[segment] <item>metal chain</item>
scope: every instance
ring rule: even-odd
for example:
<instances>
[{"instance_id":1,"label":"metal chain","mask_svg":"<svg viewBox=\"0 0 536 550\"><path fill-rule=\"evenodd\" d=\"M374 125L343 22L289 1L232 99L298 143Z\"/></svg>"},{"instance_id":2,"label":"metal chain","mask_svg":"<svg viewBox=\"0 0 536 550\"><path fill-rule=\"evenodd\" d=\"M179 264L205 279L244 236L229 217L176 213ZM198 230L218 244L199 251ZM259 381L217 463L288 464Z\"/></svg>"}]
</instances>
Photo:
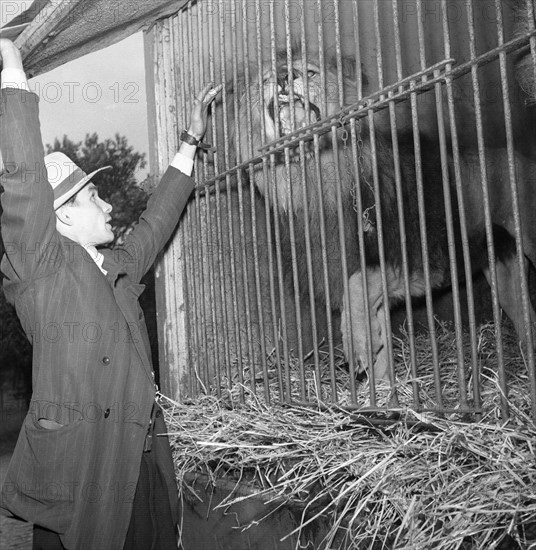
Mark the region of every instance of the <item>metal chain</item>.
<instances>
[{"instance_id":1,"label":"metal chain","mask_svg":"<svg viewBox=\"0 0 536 550\"><path fill-rule=\"evenodd\" d=\"M354 180L353 173L351 165L348 142L349 135L341 114L340 125L342 129L340 136L343 143L343 149L345 158L346 170L348 185L353 201L353 207L356 213L360 213L358 208L357 195L357 181ZM363 145L363 141L361 135L361 124L356 120L357 126L358 166L360 173L360 180L363 180L374 195L374 189L366 177L364 168ZM374 204L367 208L361 213L363 221L363 228L364 232L369 232L374 230L374 223L370 217L370 211L376 208Z\"/></svg>"}]
</instances>

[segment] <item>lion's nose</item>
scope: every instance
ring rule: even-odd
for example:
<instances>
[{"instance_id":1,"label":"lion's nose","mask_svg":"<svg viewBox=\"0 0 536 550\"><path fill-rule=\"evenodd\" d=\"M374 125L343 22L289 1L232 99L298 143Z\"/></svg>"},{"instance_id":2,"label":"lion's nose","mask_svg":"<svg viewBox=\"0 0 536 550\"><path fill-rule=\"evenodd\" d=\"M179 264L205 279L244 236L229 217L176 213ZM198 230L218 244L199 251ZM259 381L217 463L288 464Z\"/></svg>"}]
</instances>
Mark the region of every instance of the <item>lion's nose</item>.
<instances>
[{"instance_id":1,"label":"lion's nose","mask_svg":"<svg viewBox=\"0 0 536 550\"><path fill-rule=\"evenodd\" d=\"M278 75L278 84L281 90L287 93L289 86L289 71L285 67ZM293 68L292 73L292 80L297 80L302 76L301 72Z\"/></svg>"},{"instance_id":2,"label":"lion's nose","mask_svg":"<svg viewBox=\"0 0 536 550\"><path fill-rule=\"evenodd\" d=\"M287 70L283 70L278 76L278 84L281 90L282 90L286 91L288 86L288 72Z\"/></svg>"}]
</instances>

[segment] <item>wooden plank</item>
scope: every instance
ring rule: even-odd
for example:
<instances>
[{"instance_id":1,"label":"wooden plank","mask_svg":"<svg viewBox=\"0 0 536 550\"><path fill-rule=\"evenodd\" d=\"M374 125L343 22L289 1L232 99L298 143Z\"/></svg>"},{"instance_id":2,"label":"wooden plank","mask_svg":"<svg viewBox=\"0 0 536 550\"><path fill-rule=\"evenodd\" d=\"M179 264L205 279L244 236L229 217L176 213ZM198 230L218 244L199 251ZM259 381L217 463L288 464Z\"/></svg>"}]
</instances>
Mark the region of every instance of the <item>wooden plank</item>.
<instances>
[{"instance_id":1,"label":"wooden plank","mask_svg":"<svg viewBox=\"0 0 536 550\"><path fill-rule=\"evenodd\" d=\"M18 37L15 42L22 52L27 74L32 77L53 69L68 62L116 43L141 30L147 30L158 20L175 13L185 5L188 0L120 0L51 0L47 2L37 0L34 4L38 5L39 10L33 5L12 22L31 23Z\"/></svg>"},{"instance_id":2,"label":"wooden plank","mask_svg":"<svg viewBox=\"0 0 536 550\"><path fill-rule=\"evenodd\" d=\"M184 273L185 269L181 240L181 224L169 244L160 257L155 267L155 284L159 348L160 382L162 392L178 401L184 396L188 381L188 355ZM175 92L175 67L172 48L172 18L157 23L150 32L145 34L145 54L148 110L151 174L162 175L179 146L177 134L178 122L174 115L177 111Z\"/></svg>"}]
</instances>

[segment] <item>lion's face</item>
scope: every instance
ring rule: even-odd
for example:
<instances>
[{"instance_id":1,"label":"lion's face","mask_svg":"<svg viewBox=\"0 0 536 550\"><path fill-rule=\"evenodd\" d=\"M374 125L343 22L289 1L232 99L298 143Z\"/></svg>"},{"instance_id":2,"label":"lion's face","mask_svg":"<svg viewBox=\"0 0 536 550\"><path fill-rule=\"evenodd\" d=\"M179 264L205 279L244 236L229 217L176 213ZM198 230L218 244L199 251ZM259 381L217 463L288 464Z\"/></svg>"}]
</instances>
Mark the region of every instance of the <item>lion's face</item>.
<instances>
[{"instance_id":1,"label":"lion's face","mask_svg":"<svg viewBox=\"0 0 536 550\"><path fill-rule=\"evenodd\" d=\"M336 83L335 75L327 72L324 85L319 68L315 63L305 63L300 58L293 62L291 74L286 63L279 65L275 73L271 68L264 71L262 87L264 104L265 136L266 143L270 141L313 123L337 110L330 92Z\"/></svg>"},{"instance_id":2,"label":"lion's face","mask_svg":"<svg viewBox=\"0 0 536 550\"><path fill-rule=\"evenodd\" d=\"M341 107L355 102L357 97L357 88L355 72L355 60L348 58L342 59L342 89L340 89L336 60L328 57L325 61L323 76L318 60L314 58L305 62L299 51L294 53L291 71L287 62L287 53L283 51L277 54L276 67L268 60L260 70L251 66L249 72L249 83L242 80L238 83L240 140L241 160L257 155L260 148L282 136L314 123L328 116L336 114ZM251 119L251 130L248 129L247 120Z\"/></svg>"},{"instance_id":3,"label":"lion's face","mask_svg":"<svg viewBox=\"0 0 536 550\"><path fill-rule=\"evenodd\" d=\"M249 71L250 83L242 82L239 104L239 136L240 156L242 161L258 154L262 147L278 138L337 113L341 105L336 66L332 61L327 62L323 77L318 63L312 62L305 63L302 57L295 56L290 72L285 51L278 56L276 71L270 62L265 64L261 73L254 70ZM293 208L299 208L304 199L299 191L303 170L312 194L316 188L315 179L317 175L315 164L317 156L320 161L323 192L328 202L335 196L334 187L333 167L335 162L331 134L323 134L317 146L311 141L305 141L305 158L301 158L301 149L297 146L275 156L275 201L281 209L288 211L292 200ZM254 170L254 180L260 192L266 197L270 197L271 176L267 175L258 164ZM355 72L344 71L344 102L351 101L356 95ZM286 163L285 158L288 153L290 164ZM350 68L355 67L353 61Z\"/></svg>"}]
</instances>

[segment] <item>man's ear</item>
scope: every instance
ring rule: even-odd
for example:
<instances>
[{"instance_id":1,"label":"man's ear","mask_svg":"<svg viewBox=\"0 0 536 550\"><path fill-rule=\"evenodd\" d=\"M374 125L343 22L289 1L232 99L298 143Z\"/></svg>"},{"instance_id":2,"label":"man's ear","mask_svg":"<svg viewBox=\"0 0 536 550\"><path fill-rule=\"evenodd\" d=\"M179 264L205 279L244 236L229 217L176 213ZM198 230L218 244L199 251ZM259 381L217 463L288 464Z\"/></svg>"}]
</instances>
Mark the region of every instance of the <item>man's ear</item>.
<instances>
[{"instance_id":1,"label":"man's ear","mask_svg":"<svg viewBox=\"0 0 536 550\"><path fill-rule=\"evenodd\" d=\"M72 218L72 214L69 205L63 205L55 210L56 217L62 224L70 226L73 224Z\"/></svg>"}]
</instances>

